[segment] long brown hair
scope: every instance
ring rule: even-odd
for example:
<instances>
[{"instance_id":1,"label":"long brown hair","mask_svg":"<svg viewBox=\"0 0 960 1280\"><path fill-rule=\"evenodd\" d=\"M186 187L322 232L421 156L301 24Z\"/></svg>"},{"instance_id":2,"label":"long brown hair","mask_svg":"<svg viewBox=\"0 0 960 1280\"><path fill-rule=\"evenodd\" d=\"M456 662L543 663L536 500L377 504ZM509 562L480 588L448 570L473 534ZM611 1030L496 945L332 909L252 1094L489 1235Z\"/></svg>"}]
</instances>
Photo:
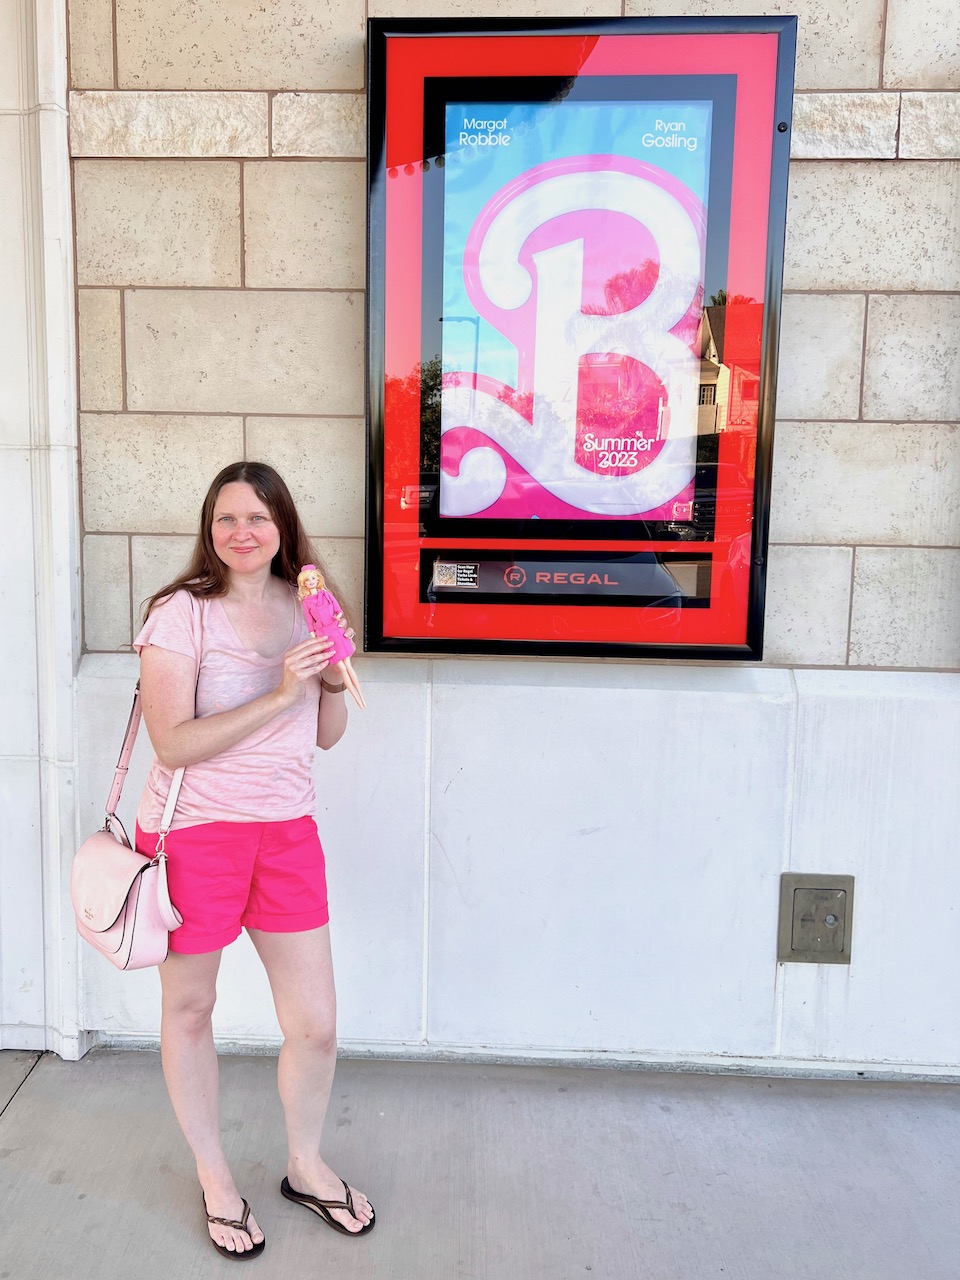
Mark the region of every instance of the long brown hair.
<instances>
[{"instance_id":1,"label":"long brown hair","mask_svg":"<svg viewBox=\"0 0 960 1280\"><path fill-rule=\"evenodd\" d=\"M197 539L188 565L183 572L148 599L144 611L144 622L158 603L182 589L197 597L218 597L226 594L229 586L227 568L216 553L212 538L213 512L221 489L232 483L248 483L267 507L279 533L280 546L271 563L271 573L296 588L298 574L302 565L308 563L321 564L307 536L286 483L272 466L261 462L237 461L223 468L210 485L202 506Z\"/></svg>"}]
</instances>

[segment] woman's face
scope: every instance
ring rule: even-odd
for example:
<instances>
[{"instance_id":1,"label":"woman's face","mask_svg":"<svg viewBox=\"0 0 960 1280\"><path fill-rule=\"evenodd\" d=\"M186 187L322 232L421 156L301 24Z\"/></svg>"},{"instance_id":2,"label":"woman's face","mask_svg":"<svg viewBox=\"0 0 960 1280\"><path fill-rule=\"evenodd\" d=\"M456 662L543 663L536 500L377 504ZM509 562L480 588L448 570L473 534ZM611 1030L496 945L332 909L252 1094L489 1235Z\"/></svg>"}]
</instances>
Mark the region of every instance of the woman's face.
<instances>
[{"instance_id":1,"label":"woman's face","mask_svg":"<svg viewBox=\"0 0 960 1280\"><path fill-rule=\"evenodd\" d=\"M216 554L232 573L248 576L268 569L280 546L280 536L269 509L250 484L242 481L225 485L220 491L214 509L211 533Z\"/></svg>"}]
</instances>

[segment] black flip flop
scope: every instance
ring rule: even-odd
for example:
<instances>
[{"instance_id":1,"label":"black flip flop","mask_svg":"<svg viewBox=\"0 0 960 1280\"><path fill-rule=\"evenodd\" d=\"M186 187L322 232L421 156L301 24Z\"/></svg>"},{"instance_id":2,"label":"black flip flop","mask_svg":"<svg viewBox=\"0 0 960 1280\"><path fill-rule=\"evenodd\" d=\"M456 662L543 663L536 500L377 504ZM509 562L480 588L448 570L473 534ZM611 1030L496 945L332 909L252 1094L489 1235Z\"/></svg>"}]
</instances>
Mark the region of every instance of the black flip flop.
<instances>
[{"instance_id":1,"label":"black flip flop","mask_svg":"<svg viewBox=\"0 0 960 1280\"><path fill-rule=\"evenodd\" d=\"M252 1249L240 1251L229 1249L210 1238L213 1246L221 1255L233 1260L243 1260L259 1256L265 1248L265 1239L257 1243L253 1242L252 1234L247 1224L250 1213L250 1206L246 1199L242 1200L243 1212L240 1220L229 1220L208 1214L204 1194L203 1199L204 1210L208 1224L213 1224L226 1226L238 1231L242 1231L250 1237L252 1245Z\"/></svg>"},{"instance_id":2,"label":"black flip flop","mask_svg":"<svg viewBox=\"0 0 960 1280\"><path fill-rule=\"evenodd\" d=\"M342 1201L321 1200L308 1194L296 1191L290 1186L288 1179L284 1176L280 1188L283 1196L310 1209L319 1216L325 1223L338 1232L350 1237L362 1236L372 1230L375 1224L375 1215L371 1205L371 1220L362 1226L359 1231L351 1231L335 1219L329 1211L333 1209L347 1211L355 1220L360 1221L353 1207L352 1194L346 1182L342 1180L346 1199Z\"/></svg>"}]
</instances>

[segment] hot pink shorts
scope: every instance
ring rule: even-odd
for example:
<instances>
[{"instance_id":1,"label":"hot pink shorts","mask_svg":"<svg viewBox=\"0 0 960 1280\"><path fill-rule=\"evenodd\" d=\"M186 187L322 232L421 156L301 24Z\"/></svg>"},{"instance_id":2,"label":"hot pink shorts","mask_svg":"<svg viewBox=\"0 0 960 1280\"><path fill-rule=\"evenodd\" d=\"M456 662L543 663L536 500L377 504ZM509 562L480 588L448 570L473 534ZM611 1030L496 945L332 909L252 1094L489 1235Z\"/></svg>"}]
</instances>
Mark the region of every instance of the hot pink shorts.
<instances>
[{"instance_id":1,"label":"hot pink shorts","mask_svg":"<svg viewBox=\"0 0 960 1280\"><path fill-rule=\"evenodd\" d=\"M165 839L170 897L185 923L170 934L170 951L183 954L197 954L217 951L237 938L244 927L271 932L297 932L322 927L329 919L323 852L314 819L308 816L288 821L259 823L218 821L170 831ZM137 825L136 849L152 857L157 841L157 833L143 833Z\"/></svg>"}]
</instances>

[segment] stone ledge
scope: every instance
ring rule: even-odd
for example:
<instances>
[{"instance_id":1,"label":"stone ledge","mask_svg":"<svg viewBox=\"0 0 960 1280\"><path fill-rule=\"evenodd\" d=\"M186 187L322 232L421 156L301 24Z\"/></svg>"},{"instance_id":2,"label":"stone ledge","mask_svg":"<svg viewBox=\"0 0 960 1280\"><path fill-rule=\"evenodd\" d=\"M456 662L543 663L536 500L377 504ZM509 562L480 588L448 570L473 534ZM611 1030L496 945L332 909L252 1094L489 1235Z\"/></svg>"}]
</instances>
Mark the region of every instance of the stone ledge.
<instances>
[{"instance_id":1,"label":"stone ledge","mask_svg":"<svg viewBox=\"0 0 960 1280\"><path fill-rule=\"evenodd\" d=\"M874 93L819 93L797 94L794 99L791 155L792 159L886 159L895 157L900 105L900 94L878 92Z\"/></svg>"},{"instance_id":2,"label":"stone ledge","mask_svg":"<svg viewBox=\"0 0 960 1280\"><path fill-rule=\"evenodd\" d=\"M900 133L900 157L914 159L947 159L960 158L960 93L905 93L902 98Z\"/></svg>"},{"instance_id":3,"label":"stone ledge","mask_svg":"<svg viewBox=\"0 0 960 1280\"><path fill-rule=\"evenodd\" d=\"M273 99L272 116L272 146L274 155L337 158L364 158L366 151L365 125L366 121L365 96L359 93L277 93Z\"/></svg>"},{"instance_id":4,"label":"stone ledge","mask_svg":"<svg viewBox=\"0 0 960 1280\"><path fill-rule=\"evenodd\" d=\"M180 157L256 157L268 155L268 99L265 93L77 91L70 94L70 135L72 156L159 158Z\"/></svg>"}]
</instances>

